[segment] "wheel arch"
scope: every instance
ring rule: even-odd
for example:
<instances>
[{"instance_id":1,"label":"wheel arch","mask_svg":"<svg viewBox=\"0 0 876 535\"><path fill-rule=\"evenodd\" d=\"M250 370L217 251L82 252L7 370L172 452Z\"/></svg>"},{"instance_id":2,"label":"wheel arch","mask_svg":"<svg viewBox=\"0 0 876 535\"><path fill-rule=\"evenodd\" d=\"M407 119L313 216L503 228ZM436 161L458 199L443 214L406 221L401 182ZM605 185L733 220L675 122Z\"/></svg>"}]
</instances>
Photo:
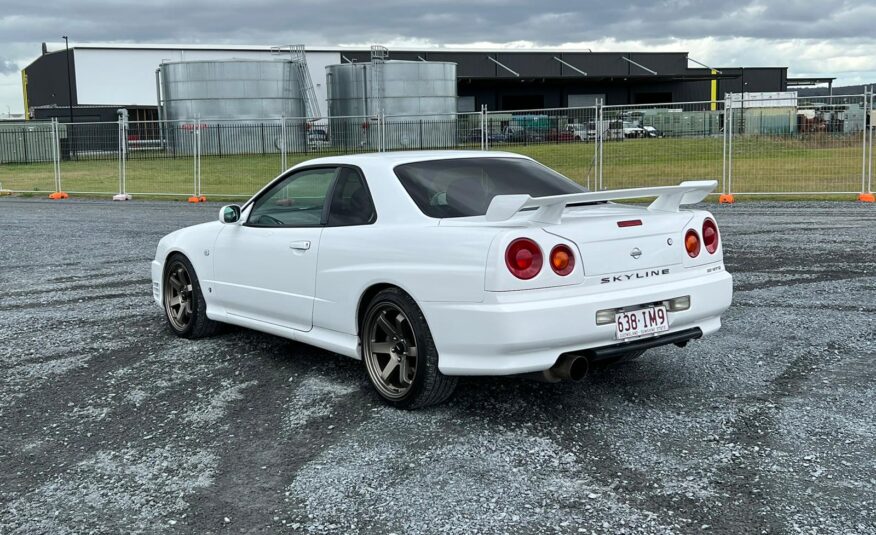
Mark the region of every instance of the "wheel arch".
<instances>
[{"instance_id":1,"label":"wheel arch","mask_svg":"<svg viewBox=\"0 0 876 535\"><path fill-rule=\"evenodd\" d=\"M409 291L399 284L388 282L379 282L369 285L361 294L356 309L356 325L357 335L361 333L362 326L368 306L375 296L380 292L386 289L394 288L403 292L417 303L416 299Z\"/></svg>"},{"instance_id":2,"label":"wheel arch","mask_svg":"<svg viewBox=\"0 0 876 535\"><path fill-rule=\"evenodd\" d=\"M186 259L195 271L195 275L198 276L198 269L190 256L183 250L177 248L173 248L166 251L163 257L162 272L162 286L164 282L163 280L167 273L167 269L170 262L174 257L178 256Z\"/></svg>"},{"instance_id":3,"label":"wheel arch","mask_svg":"<svg viewBox=\"0 0 876 535\"><path fill-rule=\"evenodd\" d=\"M179 249L173 248L175 249L170 249L165 252L164 257L163 263L166 269L166 267L169 261L173 256L181 256L185 258L191 262L191 260L187 254L183 251Z\"/></svg>"}]
</instances>

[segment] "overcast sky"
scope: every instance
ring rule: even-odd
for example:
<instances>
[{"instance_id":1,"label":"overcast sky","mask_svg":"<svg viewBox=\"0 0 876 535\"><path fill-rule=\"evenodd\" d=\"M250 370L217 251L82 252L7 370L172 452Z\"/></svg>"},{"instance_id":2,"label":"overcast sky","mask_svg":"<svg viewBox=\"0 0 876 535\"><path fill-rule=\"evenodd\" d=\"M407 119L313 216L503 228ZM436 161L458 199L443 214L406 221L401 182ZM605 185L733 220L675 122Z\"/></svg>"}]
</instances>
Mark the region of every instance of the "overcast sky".
<instances>
[{"instance_id":1,"label":"overcast sky","mask_svg":"<svg viewBox=\"0 0 876 535\"><path fill-rule=\"evenodd\" d=\"M825 0L738 1L652 0L580 2L517 0L339 0L255 0L234 3L223 0L53 1L0 0L0 114L22 112L20 70L40 54L42 41L59 42L63 34L75 42L192 43L346 45L428 46L529 48L538 47L589 48L595 51L688 51L693 58L713 66L789 66L791 76L836 76L838 85L876 82L876 2Z\"/></svg>"}]
</instances>

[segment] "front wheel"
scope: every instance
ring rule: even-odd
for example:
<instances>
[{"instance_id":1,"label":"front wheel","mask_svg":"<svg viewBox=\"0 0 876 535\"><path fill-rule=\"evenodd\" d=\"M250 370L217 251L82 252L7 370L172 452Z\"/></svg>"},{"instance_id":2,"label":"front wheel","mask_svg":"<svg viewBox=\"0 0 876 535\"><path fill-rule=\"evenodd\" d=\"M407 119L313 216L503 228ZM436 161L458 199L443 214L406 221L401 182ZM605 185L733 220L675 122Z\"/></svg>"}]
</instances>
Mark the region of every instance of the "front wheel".
<instances>
[{"instance_id":1,"label":"front wheel","mask_svg":"<svg viewBox=\"0 0 876 535\"><path fill-rule=\"evenodd\" d=\"M404 409L413 409L441 403L450 397L457 384L457 378L443 375L438 368L438 354L425 318L413 299L399 289L391 288L379 292L369 304L360 333L363 356L370 381L384 401L393 406Z\"/></svg>"},{"instance_id":2,"label":"front wheel","mask_svg":"<svg viewBox=\"0 0 876 535\"><path fill-rule=\"evenodd\" d=\"M218 330L219 324L206 317L206 305L195 270L187 258L176 253L167 260L163 282L163 302L167 321L170 328L176 335L185 338L200 338L214 334Z\"/></svg>"}]
</instances>

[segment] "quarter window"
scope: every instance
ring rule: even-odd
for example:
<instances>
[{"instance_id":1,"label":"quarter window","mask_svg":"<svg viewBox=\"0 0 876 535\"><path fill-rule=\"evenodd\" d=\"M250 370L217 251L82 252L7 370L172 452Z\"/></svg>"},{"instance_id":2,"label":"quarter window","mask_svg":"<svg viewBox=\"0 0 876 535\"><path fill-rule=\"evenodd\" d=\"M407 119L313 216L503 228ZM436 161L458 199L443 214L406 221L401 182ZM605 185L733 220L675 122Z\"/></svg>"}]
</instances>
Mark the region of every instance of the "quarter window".
<instances>
[{"instance_id":1,"label":"quarter window","mask_svg":"<svg viewBox=\"0 0 876 535\"><path fill-rule=\"evenodd\" d=\"M330 207L328 226L341 226L364 225L373 223L376 217L372 199L364 181L361 176L356 170L349 168L340 168Z\"/></svg>"}]
</instances>

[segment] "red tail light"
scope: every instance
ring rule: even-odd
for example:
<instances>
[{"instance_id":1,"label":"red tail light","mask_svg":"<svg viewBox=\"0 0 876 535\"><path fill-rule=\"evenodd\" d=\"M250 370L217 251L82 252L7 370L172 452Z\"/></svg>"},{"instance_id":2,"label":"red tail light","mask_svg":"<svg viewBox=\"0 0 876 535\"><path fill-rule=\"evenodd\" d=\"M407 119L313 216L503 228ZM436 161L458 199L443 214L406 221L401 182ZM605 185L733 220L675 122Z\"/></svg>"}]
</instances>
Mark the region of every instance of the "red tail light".
<instances>
[{"instance_id":1,"label":"red tail light","mask_svg":"<svg viewBox=\"0 0 876 535\"><path fill-rule=\"evenodd\" d=\"M699 235L697 234L695 230L691 229L692 230L688 230L685 236L685 247L688 254L691 258L695 258L699 255L701 247Z\"/></svg>"},{"instance_id":2,"label":"red tail light","mask_svg":"<svg viewBox=\"0 0 876 535\"><path fill-rule=\"evenodd\" d=\"M510 243L506 251L505 260L509 271L516 277L520 279L527 280L533 278L540 272L543 262L543 255L538 245L530 239L526 238L518 238Z\"/></svg>"},{"instance_id":3,"label":"red tail light","mask_svg":"<svg viewBox=\"0 0 876 535\"><path fill-rule=\"evenodd\" d=\"M641 226L643 221L639 220L625 220L623 221L618 221L617 223L618 227L623 228L637 226Z\"/></svg>"},{"instance_id":4,"label":"red tail light","mask_svg":"<svg viewBox=\"0 0 876 535\"><path fill-rule=\"evenodd\" d=\"M550 264L554 272L561 276L565 276L569 274L573 271L575 263L575 258L573 252L568 246L560 244L556 246L551 250L550 257Z\"/></svg>"},{"instance_id":5,"label":"red tail light","mask_svg":"<svg viewBox=\"0 0 876 535\"><path fill-rule=\"evenodd\" d=\"M706 249L710 254L714 254L718 248L719 240L719 233L715 222L712 219L708 218L703 222L702 233L703 243Z\"/></svg>"}]
</instances>

